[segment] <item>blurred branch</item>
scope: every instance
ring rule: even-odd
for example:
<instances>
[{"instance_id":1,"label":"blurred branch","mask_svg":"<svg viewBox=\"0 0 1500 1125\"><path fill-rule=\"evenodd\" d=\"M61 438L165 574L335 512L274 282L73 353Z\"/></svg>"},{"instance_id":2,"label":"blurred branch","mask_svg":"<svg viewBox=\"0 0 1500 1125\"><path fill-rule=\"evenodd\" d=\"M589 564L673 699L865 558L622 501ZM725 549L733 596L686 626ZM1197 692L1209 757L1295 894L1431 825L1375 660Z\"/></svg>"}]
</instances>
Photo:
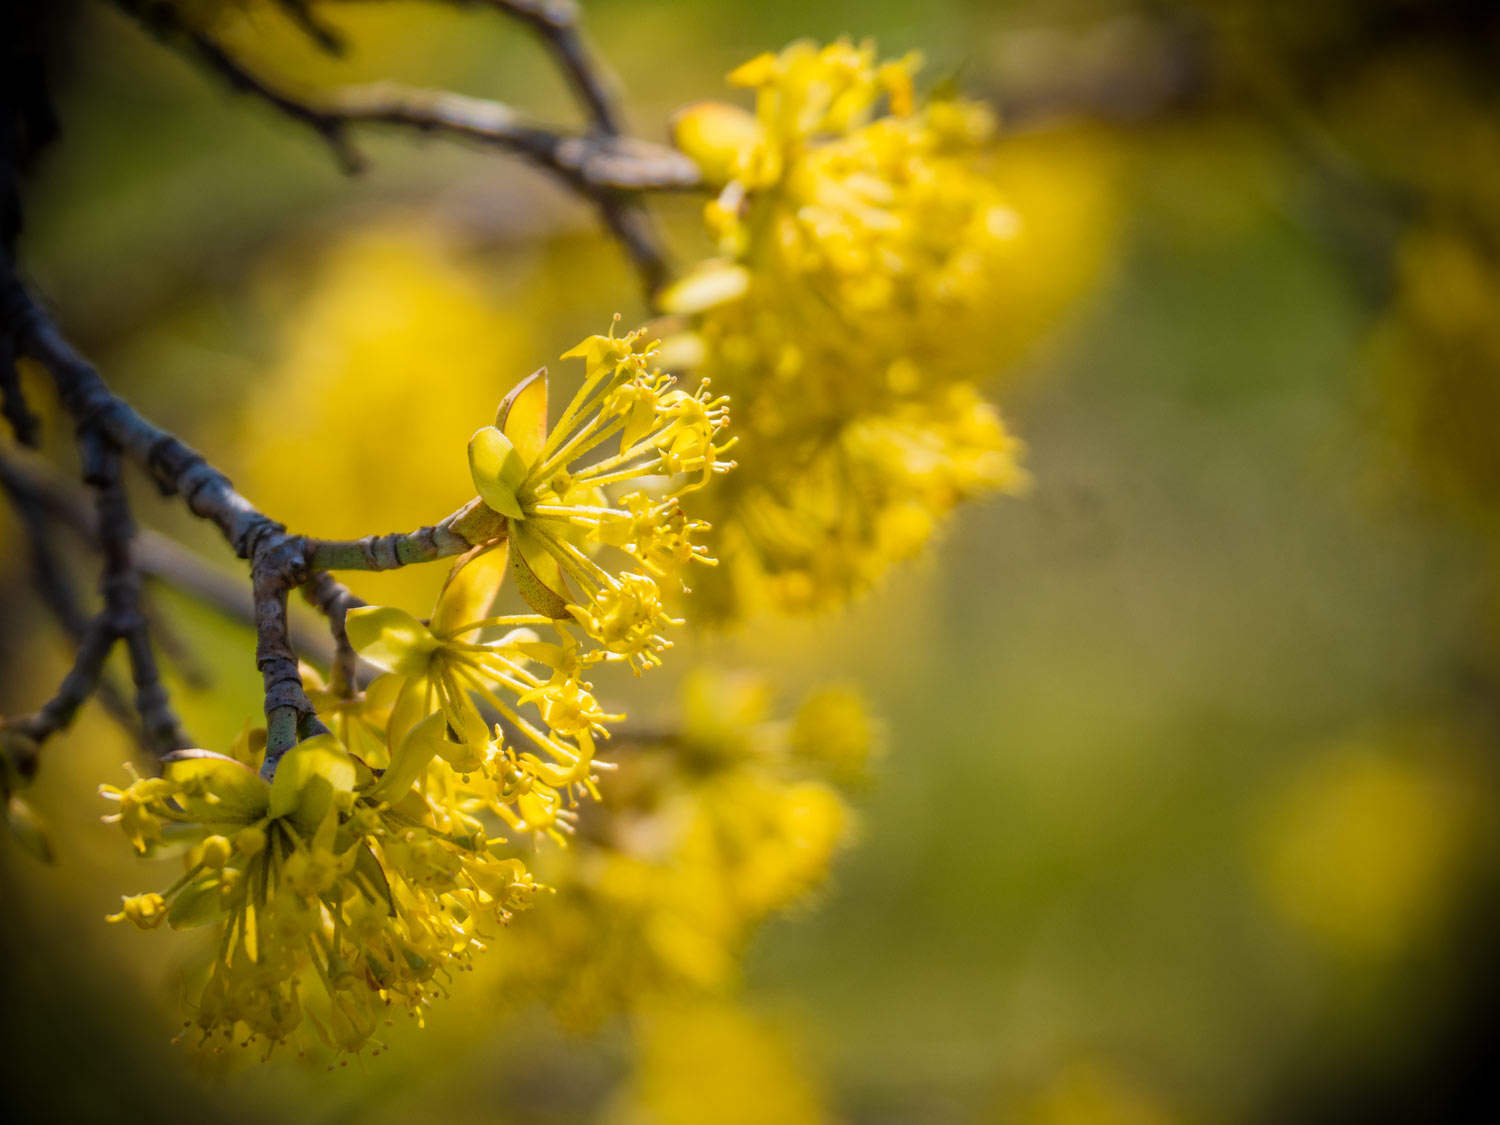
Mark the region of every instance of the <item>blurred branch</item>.
<instances>
[{"instance_id":1,"label":"blurred branch","mask_svg":"<svg viewBox=\"0 0 1500 1125\"><path fill-rule=\"evenodd\" d=\"M117 641L125 642L136 690L135 706L147 744L159 753L188 745L162 686L139 601L139 575L132 556L134 526L120 473L118 451L90 431L80 438L85 451L85 472L96 491L96 535L104 560L100 586L105 605L90 620L82 617L52 545L45 518L46 507L28 481L7 462L0 466L0 479L32 533L34 555L43 596L78 642L74 663L55 696L36 713L11 724L39 744L70 723L83 702L101 688L105 662ZM119 698L112 686L106 695L118 716Z\"/></svg>"},{"instance_id":2,"label":"blurred branch","mask_svg":"<svg viewBox=\"0 0 1500 1125\"><path fill-rule=\"evenodd\" d=\"M336 91L311 111L322 120L340 123L366 122L408 127L424 133L443 133L513 152L562 178L567 184L597 200L601 194L620 191L691 190L701 186L697 165L677 151L647 142L605 134L578 135L555 131L530 122L507 105L443 91L408 88L396 84L382 83Z\"/></svg>"},{"instance_id":3,"label":"blurred branch","mask_svg":"<svg viewBox=\"0 0 1500 1125\"><path fill-rule=\"evenodd\" d=\"M62 555L53 538L47 505L32 486L33 482L8 459L0 458L0 486L9 498L26 531L31 550L33 583L46 606L76 645L83 647L94 624L80 605L77 593L69 579ZM106 672L98 680L96 690L101 703L112 718L135 739L143 741L142 730L135 721L133 712L117 684Z\"/></svg>"},{"instance_id":4,"label":"blurred branch","mask_svg":"<svg viewBox=\"0 0 1500 1125\"><path fill-rule=\"evenodd\" d=\"M529 26L542 40L597 131L609 135L620 135L624 130L616 83L602 62L595 55L582 34L579 6L574 0L434 0L447 6L465 9L481 8L494 11ZM371 4L390 0L339 0L346 4Z\"/></svg>"},{"instance_id":5,"label":"blurred branch","mask_svg":"<svg viewBox=\"0 0 1500 1125\"><path fill-rule=\"evenodd\" d=\"M608 138L624 133L623 115L615 97L613 80L589 47L581 33L578 7L574 0L452 0L461 4L478 4L496 9L529 25L542 38L588 114L594 130ZM668 278L669 269L662 247L663 240L650 213L637 195L608 194L596 198L606 225L637 265L649 301ZM695 164L669 149L670 153L689 170L693 182L673 185L682 189L698 186L699 174Z\"/></svg>"},{"instance_id":6,"label":"blurred branch","mask_svg":"<svg viewBox=\"0 0 1500 1125\"><path fill-rule=\"evenodd\" d=\"M87 537L102 554L102 610L77 628L79 651L57 694L23 725L37 744L69 723L84 699L100 688L105 662L116 641L125 643L135 686L135 707L149 740L159 754L188 745L160 677L141 597L141 574L161 573L228 613L246 615L243 587L232 590L169 540L138 533L124 484L122 458L145 468L165 495L181 495L190 513L215 525L237 556L250 562L248 616L257 630L256 663L262 677L267 728L266 777L297 739L326 731L303 688L288 606L289 592L298 588L329 619L334 690L354 691L357 659L344 628L345 615L359 600L326 572L337 569L382 570L454 555L503 538L507 524L477 498L439 522L410 532L328 541L292 533L240 495L226 476L181 440L150 423L115 393L69 342L17 273L11 235L20 227L19 203L7 210L5 243L0 257L0 381L5 417L23 443L36 439L36 422L23 400L14 361L30 357L47 372L76 428L86 482L95 488L96 521L90 526L74 500L4 464L7 490L22 497L37 543L51 544L45 511ZM531 123L509 107L452 93L381 85L340 91L318 98L293 96L234 59L214 38L183 19L179 5L163 0L114 0L158 36L184 45L223 79L321 136L347 171L359 170L363 159L348 135L355 124L381 124L448 135L517 153L548 171L594 202L635 263L650 294L666 277L665 255L639 193L699 187L696 166L670 149L623 137L609 79L581 39L575 5L557 0L488 0L483 5L520 19L541 35L588 112L590 129L574 134ZM324 49L339 50L337 34L317 20L305 0L277 0L295 22ZM0 148L0 174L8 184L17 166L14 152ZM72 614L61 592L51 598L66 617ZM468 6L481 0L450 0Z\"/></svg>"},{"instance_id":7,"label":"blurred branch","mask_svg":"<svg viewBox=\"0 0 1500 1125\"><path fill-rule=\"evenodd\" d=\"M611 135L623 133L623 123L614 88L615 84L602 63L595 57L582 36L578 6L573 0L450 0L463 5L477 5L496 9L531 26L547 45L565 76L600 132Z\"/></svg>"},{"instance_id":8,"label":"blurred branch","mask_svg":"<svg viewBox=\"0 0 1500 1125\"><path fill-rule=\"evenodd\" d=\"M171 706L160 674L140 601L140 573L135 564L133 548L136 528L124 485L118 449L106 440L91 433L86 442L96 448L84 466L90 483L95 486L99 541L104 560L101 585L105 605L98 620L113 640L124 642L135 687L135 706L150 744L159 754L191 746Z\"/></svg>"},{"instance_id":9,"label":"blurred branch","mask_svg":"<svg viewBox=\"0 0 1500 1125\"><path fill-rule=\"evenodd\" d=\"M301 99L286 94L230 56L214 39L200 32L187 31L172 23L165 27L158 27L147 22L162 35L174 31L184 36L207 66L224 79L231 88L262 100L287 118L312 129L327 143L341 169L348 174L359 173L365 166L364 156L347 137L347 123L336 114L325 112ZM149 6L135 3L131 0L120 0L123 6L137 14ZM171 20L176 21L175 9L167 7Z\"/></svg>"},{"instance_id":10,"label":"blurred branch","mask_svg":"<svg viewBox=\"0 0 1500 1125\"><path fill-rule=\"evenodd\" d=\"M142 717L162 746L180 737L166 707L129 574L109 583L112 551L118 551L119 566L132 566L128 546L135 534L121 492L115 497L118 455L125 454L149 472L165 495L181 494L191 513L214 524L238 556L249 561L257 664L262 675L269 743L263 771L269 778L281 756L302 736L324 730L303 688L287 610L287 592L306 583L318 569L387 569L458 554L503 535L505 521L476 499L436 524L409 532L332 542L291 533L240 495L226 476L178 438L154 426L110 390L94 368L75 351L17 275L9 258L0 254L0 322L17 354L30 357L46 369L79 430L86 480L110 496L110 508L101 511L100 538L105 550L108 627L129 647ZM96 681L93 647L84 643L77 668L50 714L65 723L76 709L73 696Z\"/></svg>"},{"instance_id":11,"label":"blurred branch","mask_svg":"<svg viewBox=\"0 0 1500 1125\"><path fill-rule=\"evenodd\" d=\"M142 575L171 587L232 621L247 625L254 625L253 597L245 583L221 570L171 538L150 529L137 529L134 542L134 562ZM0 482L19 507L24 504L35 515L25 522L34 542L40 533L51 539L46 520L64 527L96 551L99 546L85 496L52 471L0 454ZM323 634L294 620L291 626L295 645L321 664L332 664L335 653ZM66 582L60 562L51 556L45 576ZM62 613L54 611L71 633L81 635L82 629L70 627Z\"/></svg>"},{"instance_id":12,"label":"blurred branch","mask_svg":"<svg viewBox=\"0 0 1500 1125\"><path fill-rule=\"evenodd\" d=\"M316 132L326 143L345 172L360 172L366 161L349 135L352 124L380 124L451 136L517 154L552 174L597 206L605 223L634 263L649 297L666 280L668 269L660 236L639 197L641 192L693 190L702 185L696 164L675 150L620 135L619 114L602 68L583 45L574 4L531 0L447 0L462 6L488 6L521 19L541 34L589 113L591 129L581 134L537 124L507 105L445 91L422 90L384 83L318 95L293 95L231 56L213 37L184 23L176 6L156 0L114 0L162 39L182 42L231 87L257 97L289 119Z\"/></svg>"}]
</instances>

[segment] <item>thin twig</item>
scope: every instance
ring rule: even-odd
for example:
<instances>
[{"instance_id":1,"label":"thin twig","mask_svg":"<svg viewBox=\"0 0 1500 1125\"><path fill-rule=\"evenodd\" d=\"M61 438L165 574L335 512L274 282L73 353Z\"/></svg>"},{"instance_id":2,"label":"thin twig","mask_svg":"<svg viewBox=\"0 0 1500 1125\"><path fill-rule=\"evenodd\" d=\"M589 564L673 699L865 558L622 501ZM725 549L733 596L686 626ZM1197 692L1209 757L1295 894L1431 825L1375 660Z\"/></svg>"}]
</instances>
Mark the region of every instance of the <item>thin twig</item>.
<instances>
[{"instance_id":1,"label":"thin twig","mask_svg":"<svg viewBox=\"0 0 1500 1125\"><path fill-rule=\"evenodd\" d=\"M347 136L347 123L334 114L325 113L304 101L285 94L231 57L215 40L204 34L195 32L188 35L189 41L203 60L235 89L259 98L287 117L312 129L321 136L333 153L342 170L349 174L356 174L365 168L365 157Z\"/></svg>"},{"instance_id":2,"label":"thin twig","mask_svg":"<svg viewBox=\"0 0 1500 1125\"><path fill-rule=\"evenodd\" d=\"M624 132L623 114L615 94L615 84L601 61L595 56L582 34L578 7L574 0L457 0L461 3L477 3L499 10L528 24L540 35L588 113L594 130L606 137L617 137ZM616 193L596 199L606 226L627 251L639 272L649 302L670 276L670 268L664 248L664 241L651 214L637 193ZM691 167L692 182L682 187L702 186L696 165L675 153Z\"/></svg>"},{"instance_id":3,"label":"thin twig","mask_svg":"<svg viewBox=\"0 0 1500 1125\"><path fill-rule=\"evenodd\" d=\"M335 646L335 654L330 666L330 686L335 693L346 698L352 698L358 689L358 656L349 640L346 628L346 615L349 610L366 604L326 571L317 571L301 588L304 597L326 616Z\"/></svg>"},{"instance_id":4,"label":"thin twig","mask_svg":"<svg viewBox=\"0 0 1500 1125\"><path fill-rule=\"evenodd\" d=\"M232 621L246 625L254 625L253 599L246 582L226 573L171 538L150 529L137 528L134 544L134 562L143 576L173 588ZM10 493L18 506L25 502L40 520L48 520L65 528L94 551L99 549L93 518L85 498L76 487L49 470L38 458L21 459L0 454L0 484ZM335 653L326 635L294 619L291 624L294 646L320 664L331 664ZM44 568L44 575L65 581L65 574L56 562ZM28 531L35 543L38 530L48 531L44 523L39 529L29 520ZM82 627L71 631L81 637ZM86 615L78 612L79 620L86 621Z\"/></svg>"},{"instance_id":5,"label":"thin twig","mask_svg":"<svg viewBox=\"0 0 1500 1125\"><path fill-rule=\"evenodd\" d=\"M95 472L97 476L98 535L105 562L100 584L106 606L100 617L112 640L124 641L136 690L135 705L149 742L157 753L162 754L193 745L180 726L162 681L148 632L148 623L140 604L140 575L132 559L135 526L122 476L118 450L103 441Z\"/></svg>"},{"instance_id":6,"label":"thin twig","mask_svg":"<svg viewBox=\"0 0 1500 1125\"><path fill-rule=\"evenodd\" d=\"M85 611L71 582L62 555L52 536L48 508L38 497L26 476L15 471L15 464L0 457L0 488L5 491L25 528L32 555L33 582L42 600L68 636L81 650L94 627L94 621ZM96 692L104 709L129 736L145 745L144 733L119 686L106 670L98 678Z\"/></svg>"},{"instance_id":7,"label":"thin twig","mask_svg":"<svg viewBox=\"0 0 1500 1125\"><path fill-rule=\"evenodd\" d=\"M624 131L623 115L618 104L615 81L590 49L581 32L578 5L570 0L459 0L460 3L476 3L497 9L528 24L542 37L597 128L604 133L616 136Z\"/></svg>"},{"instance_id":8,"label":"thin twig","mask_svg":"<svg viewBox=\"0 0 1500 1125\"><path fill-rule=\"evenodd\" d=\"M184 23L176 6L159 0L116 0L117 4L162 38L183 43L232 87L252 95L323 138L346 173L362 170L365 160L349 136L353 123L373 122L450 135L514 152L548 171L591 201L635 265L649 299L668 277L669 268L659 232L640 198L642 191L691 190L702 186L695 164L672 149L621 136L620 115L603 68L587 49L578 28L576 5L549 0L448 0L463 6L484 5L524 21L540 33L587 110L591 127L580 135L530 122L509 106L448 92L417 90L388 84L348 89L319 97L294 95L235 59L213 37Z\"/></svg>"},{"instance_id":9,"label":"thin twig","mask_svg":"<svg viewBox=\"0 0 1500 1125\"><path fill-rule=\"evenodd\" d=\"M411 128L422 133L440 133L513 152L554 174L578 190L595 198L601 193L625 191L673 191L697 189L702 181L696 165L684 155L663 146L607 134L576 135L539 125L505 104L444 91L406 87L393 83L379 83L345 88L302 104L309 114L324 123L372 123Z\"/></svg>"}]
</instances>

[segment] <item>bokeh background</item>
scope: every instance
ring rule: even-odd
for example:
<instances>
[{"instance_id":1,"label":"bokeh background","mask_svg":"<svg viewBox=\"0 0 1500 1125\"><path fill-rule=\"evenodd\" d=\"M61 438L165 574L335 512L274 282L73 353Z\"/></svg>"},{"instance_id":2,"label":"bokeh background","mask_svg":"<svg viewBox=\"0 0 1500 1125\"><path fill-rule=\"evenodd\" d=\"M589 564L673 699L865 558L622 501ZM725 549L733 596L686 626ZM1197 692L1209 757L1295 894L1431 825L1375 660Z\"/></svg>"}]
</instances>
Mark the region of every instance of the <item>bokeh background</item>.
<instances>
[{"instance_id":1,"label":"bokeh background","mask_svg":"<svg viewBox=\"0 0 1500 1125\"><path fill-rule=\"evenodd\" d=\"M51 747L30 798L52 830L55 865L0 847L0 1101L26 1120L373 1122L770 1121L1110 1123L1481 1119L1500 1105L1488 1062L1498 1008L1496 566L1500 530L1500 132L1497 19L1482 2L1194 3L1061 0L828 1L598 0L585 6L594 39L623 83L635 128L658 139L676 106L725 93L725 71L797 37L869 36L1001 108L1001 176L1030 232L1036 308L993 310L998 353L1020 352L990 384L1028 448L1030 495L961 508L940 545L849 610L808 620L762 620L686 643L630 704L648 716L698 664L760 669L788 700L825 681L855 684L884 723L884 752L857 800L858 830L827 883L757 934L744 969L742 1007L564 1033L538 1008L483 990L450 1001L390 1053L328 1073L287 1060L210 1074L168 1042L178 1025L171 942L102 923L141 874L93 793L133 751L95 704ZM586 210L537 173L497 155L372 133L365 176L342 178L315 139L220 86L101 3L79 3L62 25L55 81L64 134L28 184L27 268L76 340L144 413L211 453L249 496L294 527L336 536L425 523L469 496L463 444L512 382L610 321L646 315L632 274ZM332 63L271 17L235 28L244 52L307 86L387 77L464 90L572 121L567 92L525 30L441 5L390 3L333 12L355 49ZM209 746L225 744L259 707L249 631L164 588L153 602L180 642L174 685L189 726ZM44 700L66 666L69 646L32 591L24 537L0 514L0 710L16 713ZM142 517L236 573L214 536L142 490ZM381 575L356 586L366 597L423 603L442 572ZM660 208L690 259L694 200Z\"/></svg>"}]
</instances>

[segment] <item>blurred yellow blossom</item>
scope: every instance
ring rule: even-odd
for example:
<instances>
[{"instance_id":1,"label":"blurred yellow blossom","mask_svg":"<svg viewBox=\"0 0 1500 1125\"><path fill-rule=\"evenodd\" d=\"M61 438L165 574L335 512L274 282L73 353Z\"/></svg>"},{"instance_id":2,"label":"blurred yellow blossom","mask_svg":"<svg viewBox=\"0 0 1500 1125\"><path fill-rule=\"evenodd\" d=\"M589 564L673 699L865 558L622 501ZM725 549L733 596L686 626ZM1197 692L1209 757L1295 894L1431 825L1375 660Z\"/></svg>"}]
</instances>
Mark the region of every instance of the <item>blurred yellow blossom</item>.
<instances>
[{"instance_id":1,"label":"blurred yellow blossom","mask_svg":"<svg viewBox=\"0 0 1500 1125\"><path fill-rule=\"evenodd\" d=\"M1076 1060L1058 1068L1039 1091L1025 1102L1014 1119L1028 1125L1169 1125L1182 1119L1120 1068L1094 1060ZM1012 1119L1009 1113L999 1119Z\"/></svg>"},{"instance_id":2,"label":"blurred yellow blossom","mask_svg":"<svg viewBox=\"0 0 1500 1125\"><path fill-rule=\"evenodd\" d=\"M805 41L751 61L730 76L756 93L754 113L723 103L699 103L678 114L674 137L719 191L704 217L721 256L690 269L659 293L659 305L686 325L665 344L671 360L703 373L734 399L745 470L709 502L715 554L733 562L702 582L708 611L728 618L763 604L802 611L836 604L876 583L892 563L919 552L956 504L984 493L1017 491L1026 480L1016 463L1021 449L975 386L1009 361L1092 271L1102 223L1042 222L1074 267L1063 271L1065 297L1049 282L1039 303L1027 304L1031 278L1047 273L1048 239L1025 235L1027 221L1003 186L1004 149L994 143L995 121L985 105L949 95L919 99L914 92L915 57L880 63L873 45L842 40L821 48ZM1012 174L1021 196L1045 213L1050 200L1033 175ZM1101 209L1074 193L1080 214Z\"/></svg>"},{"instance_id":3,"label":"blurred yellow blossom","mask_svg":"<svg viewBox=\"0 0 1500 1125\"><path fill-rule=\"evenodd\" d=\"M724 1125L776 1122L780 1125L816 1125L833 1119L807 1063L773 1027L740 1008L720 1001L653 1005L635 1020L636 1059L626 1086L602 1119L610 1125L693 1125L709 1121Z\"/></svg>"},{"instance_id":4,"label":"blurred yellow blossom","mask_svg":"<svg viewBox=\"0 0 1500 1125\"><path fill-rule=\"evenodd\" d=\"M1257 854L1259 879L1271 904L1288 923L1337 954L1377 958L1401 953L1439 926L1459 884L1476 831L1479 808L1470 771L1455 763L1453 749L1432 737L1412 737L1345 745L1312 758L1288 780L1266 809Z\"/></svg>"},{"instance_id":5,"label":"blurred yellow blossom","mask_svg":"<svg viewBox=\"0 0 1500 1125\"><path fill-rule=\"evenodd\" d=\"M271 366L256 376L257 393L247 399L233 432L222 443L238 457L228 468L243 491L294 528L314 528L331 537L421 526L473 494L463 456L432 456L432 450L460 448L525 364L532 337L524 314L495 300L481 271L463 258L454 239L438 225L397 215L341 235L318 254L310 270L302 260L306 247L268 265L262 277L263 288L290 302L272 345ZM363 596L394 603L431 601L442 578L427 568L409 567L383 573L350 575L350 585Z\"/></svg>"},{"instance_id":6,"label":"blurred yellow blossom","mask_svg":"<svg viewBox=\"0 0 1500 1125\"><path fill-rule=\"evenodd\" d=\"M593 1028L616 1012L634 1012L663 999L727 993L735 982L739 955L757 924L803 898L824 881L837 848L848 838L853 817L837 789L815 777L820 765L791 732L813 720L778 721L770 718L770 694L759 680L699 671L684 683L679 727L672 733L615 749L619 770L604 793L604 806L583 816L575 844L547 869L558 896L529 926L505 935L506 955L497 964L506 994L542 998L570 1028ZM860 759L874 733L858 699L844 692L838 707L849 728L837 731L845 758ZM814 693L802 710L827 708L826 698ZM826 729L833 713L825 711L820 721Z\"/></svg>"}]
</instances>

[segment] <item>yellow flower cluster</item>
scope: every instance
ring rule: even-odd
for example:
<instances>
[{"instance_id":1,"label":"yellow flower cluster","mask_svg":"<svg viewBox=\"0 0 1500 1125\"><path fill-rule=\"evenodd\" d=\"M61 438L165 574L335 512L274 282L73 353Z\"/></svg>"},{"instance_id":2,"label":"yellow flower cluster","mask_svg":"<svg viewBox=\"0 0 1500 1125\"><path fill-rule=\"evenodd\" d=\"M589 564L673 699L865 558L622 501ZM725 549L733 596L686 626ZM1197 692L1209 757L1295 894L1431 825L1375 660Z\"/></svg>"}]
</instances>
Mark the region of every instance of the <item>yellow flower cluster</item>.
<instances>
[{"instance_id":1,"label":"yellow flower cluster","mask_svg":"<svg viewBox=\"0 0 1500 1125\"><path fill-rule=\"evenodd\" d=\"M632 1014L670 998L726 994L735 982L737 961L756 926L821 885L852 818L837 784L859 778L874 741L874 728L858 698L839 688L811 693L791 721L770 719L770 692L757 680L698 671L684 685L680 729L615 751L620 765L601 804L588 810L576 846L556 855L547 873L558 894L526 927L506 932L499 966L506 995L542 998L567 1027L588 1030L619 1013Z\"/></svg>"},{"instance_id":2,"label":"yellow flower cluster","mask_svg":"<svg viewBox=\"0 0 1500 1125\"><path fill-rule=\"evenodd\" d=\"M582 388L549 428L545 371L521 383L501 404L496 425L476 432L468 450L474 485L497 533L459 559L427 621L393 606L349 610L347 636L364 659L386 671L361 694L345 697L305 669L307 693L333 732L300 742L277 761L270 783L255 771L264 758L264 732L247 733L234 758L192 750L168 758L165 775L102 791L121 805L115 817L139 851L186 845L187 872L164 891L128 897L114 919L146 928L218 925L217 956L197 998L197 1020L208 1043L282 1042L307 1019L328 1047L352 1052L371 1039L388 1005L405 1004L417 1015L442 987L433 978L463 967L537 887L522 862L497 855L509 838L570 832L578 793L595 795L596 741L619 716L603 712L582 672L600 661L621 661L639 672L667 648L663 587L681 589L682 568L707 556L692 537L705 529L680 507L684 495L724 470L726 400L684 391L649 365L650 347L638 333L592 337L573 351L587 366ZM508 574L531 613L495 616L495 602ZM624 558L624 569L608 570L596 557L607 549Z\"/></svg>"},{"instance_id":3,"label":"yellow flower cluster","mask_svg":"<svg viewBox=\"0 0 1500 1125\"><path fill-rule=\"evenodd\" d=\"M568 354L586 360L585 382L551 428L547 423L547 378L542 371L520 384L501 404L496 425L479 430L468 445L472 476L481 501L505 521L503 542L480 548L460 565L426 624L396 606L350 610L346 625L351 643L364 658L389 674L370 689L392 700L384 731L391 746L429 715L441 714L451 735L439 752L460 773L452 797L467 809L485 808L517 832L544 832L557 838L569 828L574 793L594 791L595 741L618 716L603 712L583 676L586 667L604 661L624 661L635 671L660 662L673 620L663 604L666 590L682 590L682 570L689 562L713 562L692 538L707 526L685 516L682 497L731 465L722 459L728 400L710 397L705 386L690 395L649 365L651 350L640 332L622 338L594 336ZM507 569L531 614L492 615L493 601ZM630 568L612 572L598 560L609 549ZM502 724L492 734L479 706L487 705ZM540 725L520 713L528 703L540 713ZM550 626L556 638L545 642L533 629Z\"/></svg>"},{"instance_id":4,"label":"yellow flower cluster","mask_svg":"<svg viewBox=\"0 0 1500 1125\"><path fill-rule=\"evenodd\" d=\"M1016 287L1016 240L1020 222L987 167L994 122L984 106L952 97L916 103L912 83L915 59L878 63L873 47L841 41L820 49L805 42L754 60L732 73L731 82L756 90L755 113L717 102L690 106L676 120L675 140L719 190L705 217L722 255L673 282L658 297L664 312L690 318L689 327L667 345L672 362L700 369L731 395L751 467L710 501L716 553L735 562L710 584L723 613L763 600L792 610L836 603L873 583L892 562L919 550L954 504L977 494L1022 486L1017 444L972 383L994 372L993 321L1005 315L1006 290Z\"/></svg>"},{"instance_id":5,"label":"yellow flower cluster","mask_svg":"<svg viewBox=\"0 0 1500 1125\"><path fill-rule=\"evenodd\" d=\"M129 921L142 929L217 926L216 956L196 998L196 1023L211 1048L265 1041L268 1051L295 1034L306 1019L330 1048L350 1052L365 1046L396 1004L407 1007L418 1019L445 977L486 946L486 924L502 923L527 903L536 886L520 861L493 855L480 821L424 796L413 784L427 769L443 736L440 722L427 721L407 737L384 770L374 771L326 734L305 741L288 751L269 784L256 771L264 739L243 738L234 757L194 750L171 755L161 777L139 779L123 790L105 785L100 792L120 805L114 816L140 852L170 844L184 850L185 872L165 890L127 897L111 921Z\"/></svg>"},{"instance_id":6,"label":"yellow flower cluster","mask_svg":"<svg viewBox=\"0 0 1500 1125\"><path fill-rule=\"evenodd\" d=\"M650 1122L654 1125L697 1125L702 1122L735 1123L775 1121L780 1125L815 1125L835 1121L807 1051L801 1049L779 1027L730 1001L699 999L655 1004L633 1021L635 1054L631 1074L617 1097L618 1111L610 1121Z\"/></svg>"}]
</instances>

